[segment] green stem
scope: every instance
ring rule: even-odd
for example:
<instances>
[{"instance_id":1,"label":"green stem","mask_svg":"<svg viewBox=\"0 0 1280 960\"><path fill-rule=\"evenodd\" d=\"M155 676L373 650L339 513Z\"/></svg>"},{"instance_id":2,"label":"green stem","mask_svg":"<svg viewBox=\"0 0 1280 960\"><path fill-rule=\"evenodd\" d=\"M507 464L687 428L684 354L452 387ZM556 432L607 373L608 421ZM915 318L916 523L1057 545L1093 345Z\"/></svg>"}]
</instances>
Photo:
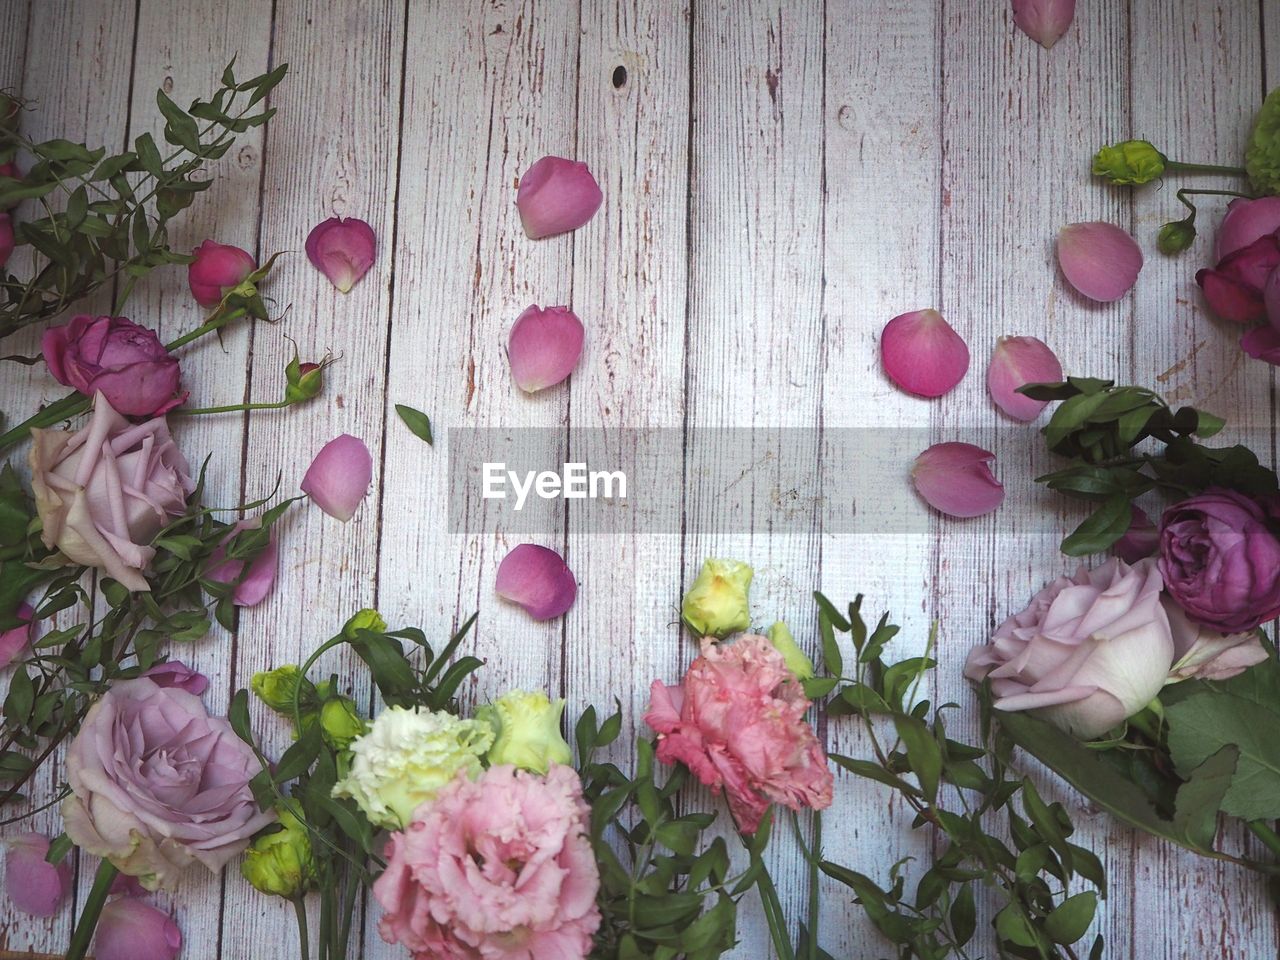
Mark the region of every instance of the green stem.
<instances>
[{"instance_id":1,"label":"green stem","mask_svg":"<svg viewBox=\"0 0 1280 960\"><path fill-rule=\"evenodd\" d=\"M244 411L274 409L280 409L292 405L293 401L287 399L276 402L264 402L233 404L201 408L178 408L171 411L171 415L194 416Z\"/></svg>"},{"instance_id":2,"label":"green stem","mask_svg":"<svg viewBox=\"0 0 1280 960\"><path fill-rule=\"evenodd\" d=\"M1191 211L1193 218L1196 212L1196 206L1186 198L1192 195L1217 196L1226 196L1236 198L1251 199L1250 195L1239 191L1208 189L1201 189L1181 188L1176 193L1177 199Z\"/></svg>"},{"instance_id":3,"label":"green stem","mask_svg":"<svg viewBox=\"0 0 1280 960\"><path fill-rule=\"evenodd\" d=\"M172 341L166 344L166 350L171 352L209 333L213 332L246 315L249 311L242 307L237 307L221 317L217 311L205 323Z\"/></svg>"},{"instance_id":4,"label":"green stem","mask_svg":"<svg viewBox=\"0 0 1280 960\"><path fill-rule=\"evenodd\" d=\"M305 897L299 893L293 900L299 935L301 960L310 960L310 950L308 924L305 905Z\"/></svg>"},{"instance_id":5,"label":"green stem","mask_svg":"<svg viewBox=\"0 0 1280 960\"><path fill-rule=\"evenodd\" d=\"M785 915L775 886L767 868L761 859L761 871L758 883L774 950L780 960L796 960L794 950L790 942L786 926ZM811 930L810 936L811 942L817 934Z\"/></svg>"},{"instance_id":6,"label":"green stem","mask_svg":"<svg viewBox=\"0 0 1280 960\"><path fill-rule=\"evenodd\" d=\"M808 929L807 948L808 946L808 960L818 960L818 939L820 904L820 866L822 843L822 813L815 809L812 813L812 831L809 879Z\"/></svg>"},{"instance_id":7,"label":"green stem","mask_svg":"<svg viewBox=\"0 0 1280 960\"><path fill-rule=\"evenodd\" d=\"M1263 843L1270 851L1280 857L1280 835L1268 824L1262 820L1248 822L1249 828Z\"/></svg>"},{"instance_id":8,"label":"green stem","mask_svg":"<svg viewBox=\"0 0 1280 960\"><path fill-rule=\"evenodd\" d=\"M101 912L118 871L109 861L103 860L99 866L91 889L76 925L66 956L66 960L83 960L91 942Z\"/></svg>"},{"instance_id":9,"label":"green stem","mask_svg":"<svg viewBox=\"0 0 1280 960\"><path fill-rule=\"evenodd\" d=\"M1168 160L1165 165L1166 171L1194 174L1202 173L1207 174L1217 174L1231 176L1247 176L1247 171L1243 168L1224 165L1197 163L1186 163Z\"/></svg>"}]
</instances>

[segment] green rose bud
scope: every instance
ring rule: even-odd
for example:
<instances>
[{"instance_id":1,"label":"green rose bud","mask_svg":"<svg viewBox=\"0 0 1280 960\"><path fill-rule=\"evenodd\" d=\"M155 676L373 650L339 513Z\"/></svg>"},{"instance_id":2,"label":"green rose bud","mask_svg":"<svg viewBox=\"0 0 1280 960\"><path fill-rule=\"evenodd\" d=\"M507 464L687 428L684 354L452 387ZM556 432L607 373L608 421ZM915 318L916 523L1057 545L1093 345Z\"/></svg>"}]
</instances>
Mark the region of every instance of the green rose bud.
<instances>
[{"instance_id":1,"label":"green rose bud","mask_svg":"<svg viewBox=\"0 0 1280 960\"><path fill-rule=\"evenodd\" d=\"M1280 87L1269 94L1258 114L1246 148L1245 165L1254 193L1271 195L1280 194Z\"/></svg>"},{"instance_id":2,"label":"green rose bud","mask_svg":"<svg viewBox=\"0 0 1280 960\"><path fill-rule=\"evenodd\" d=\"M346 750L352 741L367 732L367 723L360 714L354 701L344 696L337 696L324 701L320 710L320 722L324 739L334 750Z\"/></svg>"},{"instance_id":3,"label":"green rose bud","mask_svg":"<svg viewBox=\"0 0 1280 960\"><path fill-rule=\"evenodd\" d=\"M699 575L683 599L682 614L685 623L697 634L721 638L747 629L750 625L748 593L754 570L742 561L710 558L704 561Z\"/></svg>"},{"instance_id":4,"label":"green rose bud","mask_svg":"<svg viewBox=\"0 0 1280 960\"><path fill-rule=\"evenodd\" d=\"M350 640L356 639L359 631L364 630L382 634L387 628L387 623L376 610L366 608L353 615L344 625L342 629L343 636Z\"/></svg>"},{"instance_id":5,"label":"green rose bud","mask_svg":"<svg viewBox=\"0 0 1280 960\"><path fill-rule=\"evenodd\" d=\"M811 660L796 643L789 629L784 622L778 621L771 626L767 633L768 640L782 656L788 669L801 681L813 678L814 668Z\"/></svg>"},{"instance_id":6,"label":"green rose bud","mask_svg":"<svg viewBox=\"0 0 1280 960\"><path fill-rule=\"evenodd\" d=\"M1175 221L1164 224L1158 233L1157 246L1161 253L1172 256L1187 250L1193 243L1197 235L1193 215L1183 220Z\"/></svg>"},{"instance_id":7,"label":"green rose bud","mask_svg":"<svg viewBox=\"0 0 1280 960\"><path fill-rule=\"evenodd\" d=\"M1168 159L1149 142L1144 140L1130 140L1103 147L1093 158L1092 173L1118 185L1139 185L1162 176Z\"/></svg>"},{"instance_id":8,"label":"green rose bud","mask_svg":"<svg viewBox=\"0 0 1280 960\"><path fill-rule=\"evenodd\" d=\"M493 729L494 741L485 757L491 765L509 764L541 775L546 773L552 764L568 764L572 758L571 749L561 733L560 721L566 702L562 699L552 701L542 692L512 691L476 711L475 720L488 723Z\"/></svg>"},{"instance_id":9,"label":"green rose bud","mask_svg":"<svg viewBox=\"0 0 1280 960\"><path fill-rule=\"evenodd\" d=\"M300 403L313 398L318 395L323 385L323 371L334 361L328 355L319 363L310 362L302 363L296 353L286 367L286 378L285 401L289 403Z\"/></svg>"},{"instance_id":10,"label":"green rose bud","mask_svg":"<svg viewBox=\"0 0 1280 960\"><path fill-rule=\"evenodd\" d=\"M242 876L256 889L264 893L291 899L304 894L316 884L318 879L307 829L285 804L277 807L280 829L259 836L246 851L241 867Z\"/></svg>"},{"instance_id":11,"label":"green rose bud","mask_svg":"<svg viewBox=\"0 0 1280 960\"><path fill-rule=\"evenodd\" d=\"M255 695L273 711L288 716L292 716L294 694L297 690L299 704L304 707L314 704L316 693L314 685L303 677L298 665L288 664L267 672L256 673L249 684Z\"/></svg>"}]
</instances>

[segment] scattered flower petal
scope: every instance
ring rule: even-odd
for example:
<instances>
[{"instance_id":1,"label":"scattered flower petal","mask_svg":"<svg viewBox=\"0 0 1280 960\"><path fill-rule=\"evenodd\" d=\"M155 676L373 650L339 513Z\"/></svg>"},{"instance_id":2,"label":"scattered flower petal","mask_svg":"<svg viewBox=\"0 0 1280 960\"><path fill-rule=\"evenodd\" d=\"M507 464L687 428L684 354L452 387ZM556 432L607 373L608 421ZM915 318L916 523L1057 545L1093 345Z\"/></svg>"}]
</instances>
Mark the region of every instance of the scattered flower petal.
<instances>
[{"instance_id":1,"label":"scattered flower petal","mask_svg":"<svg viewBox=\"0 0 1280 960\"><path fill-rule=\"evenodd\" d=\"M944 442L932 446L917 457L911 473L913 483L920 494L932 507L949 516L963 518L980 516L994 511L1004 499L1004 487L993 475L989 466L995 459L993 454L971 444L959 442Z\"/></svg>"},{"instance_id":2,"label":"scattered flower petal","mask_svg":"<svg viewBox=\"0 0 1280 960\"><path fill-rule=\"evenodd\" d=\"M558 384L568 377L578 362L583 351L584 329L578 317L566 306L542 309L534 305L527 308L516 320L509 337L508 353L513 379L522 391L533 392Z\"/></svg>"},{"instance_id":3,"label":"scattered flower petal","mask_svg":"<svg viewBox=\"0 0 1280 960\"><path fill-rule=\"evenodd\" d=\"M349 521L366 495L372 479L372 457L365 443L354 436L343 434L326 444L316 456L303 478L300 486L325 513L343 522Z\"/></svg>"},{"instance_id":4,"label":"scattered flower petal","mask_svg":"<svg viewBox=\"0 0 1280 960\"><path fill-rule=\"evenodd\" d=\"M1220 261L1235 252L1249 246L1262 237L1276 233L1280 228L1280 196L1266 196L1251 200L1240 197L1231 201L1216 234L1214 259Z\"/></svg>"},{"instance_id":5,"label":"scattered flower petal","mask_svg":"<svg viewBox=\"0 0 1280 960\"><path fill-rule=\"evenodd\" d=\"M1060 230L1057 243L1058 260L1068 282L1082 295L1101 302L1112 302L1124 296L1135 284L1143 263L1142 251L1131 236L1119 227L1100 221L1069 224Z\"/></svg>"},{"instance_id":6,"label":"scattered flower petal","mask_svg":"<svg viewBox=\"0 0 1280 960\"><path fill-rule=\"evenodd\" d=\"M0 633L0 669L6 667L16 659L30 644L33 627L31 622L34 615L34 610L30 605L24 602L19 605L14 614L23 624Z\"/></svg>"},{"instance_id":7,"label":"scattered flower petal","mask_svg":"<svg viewBox=\"0 0 1280 960\"><path fill-rule=\"evenodd\" d=\"M193 251L194 260L188 267L188 281L193 297L199 305L210 308L218 306L225 294L243 282L257 267L252 255L240 248L207 240Z\"/></svg>"},{"instance_id":8,"label":"scattered flower petal","mask_svg":"<svg viewBox=\"0 0 1280 960\"><path fill-rule=\"evenodd\" d=\"M1002 337L998 340L988 369L987 384L993 400L1002 411L1013 418L1024 421L1034 420L1047 405L1046 401L1035 400L1016 391L1029 383L1061 382L1063 374L1061 364L1051 349L1041 340L1028 336Z\"/></svg>"},{"instance_id":9,"label":"scattered flower petal","mask_svg":"<svg viewBox=\"0 0 1280 960\"><path fill-rule=\"evenodd\" d=\"M251 607L261 602L270 592L276 580L278 551L273 528L267 545L251 563L248 573L235 588L232 597L233 604L244 607ZM245 564L244 560L226 560L224 544L243 530L260 528L261 518L237 521L222 542L211 554L204 575L208 579L222 583L231 583L241 576Z\"/></svg>"},{"instance_id":10,"label":"scattered flower petal","mask_svg":"<svg viewBox=\"0 0 1280 960\"><path fill-rule=\"evenodd\" d=\"M6 887L11 902L17 910L33 916L50 917L56 913L70 890L72 875L70 863L65 859L55 866L46 860L51 841L41 834L30 832L17 835L7 841L6 864Z\"/></svg>"},{"instance_id":11,"label":"scattered flower petal","mask_svg":"<svg viewBox=\"0 0 1280 960\"><path fill-rule=\"evenodd\" d=\"M512 549L499 565L496 581L496 591L502 598L520 604L534 620L547 620L561 615L571 607L576 599L577 585L572 573L560 555L551 549L532 544L521 544Z\"/></svg>"},{"instance_id":12,"label":"scattered flower petal","mask_svg":"<svg viewBox=\"0 0 1280 960\"><path fill-rule=\"evenodd\" d=\"M1127 531L1112 547L1112 552L1121 559L1130 564L1136 563L1140 560L1153 555L1159 546L1159 532L1152 520L1140 507L1133 506L1131 512L1131 522Z\"/></svg>"},{"instance_id":13,"label":"scattered flower petal","mask_svg":"<svg viewBox=\"0 0 1280 960\"><path fill-rule=\"evenodd\" d=\"M94 939L94 960L172 960L180 951L183 940L179 928L169 915L137 898L125 897L108 902L103 908Z\"/></svg>"},{"instance_id":14,"label":"scattered flower petal","mask_svg":"<svg viewBox=\"0 0 1280 960\"><path fill-rule=\"evenodd\" d=\"M169 660L153 666L141 674L160 687L181 689L195 696L200 696L208 689L210 682L207 677L178 660Z\"/></svg>"},{"instance_id":15,"label":"scattered flower petal","mask_svg":"<svg viewBox=\"0 0 1280 960\"><path fill-rule=\"evenodd\" d=\"M1012 8L1015 25L1025 34L1046 49L1050 49L1066 32L1074 18L1076 0L1012 0Z\"/></svg>"},{"instance_id":16,"label":"scattered flower petal","mask_svg":"<svg viewBox=\"0 0 1280 960\"><path fill-rule=\"evenodd\" d=\"M594 215L602 203L603 195L587 164L553 156L546 156L534 163L520 179L517 194L517 205L525 232L533 240L572 231L586 224Z\"/></svg>"},{"instance_id":17,"label":"scattered flower petal","mask_svg":"<svg viewBox=\"0 0 1280 960\"><path fill-rule=\"evenodd\" d=\"M970 357L966 343L936 310L926 309L900 315L889 321L882 332L881 341L882 362L886 372L892 381L906 391L924 397L938 397L948 392L958 384L968 369Z\"/></svg>"},{"instance_id":18,"label":"scattered flower petal","mask_svg":"<svg viewBox=\"0 0 1280 960\"><path fill-rule=\"evenodd\" d=\"M320 223L310 232L305 245L307 255L313 265L328 278L339 291L345 294L368 272L376 257L376 236L368 223L359 219L334 217Z\"/></svg>"}]
</instances>

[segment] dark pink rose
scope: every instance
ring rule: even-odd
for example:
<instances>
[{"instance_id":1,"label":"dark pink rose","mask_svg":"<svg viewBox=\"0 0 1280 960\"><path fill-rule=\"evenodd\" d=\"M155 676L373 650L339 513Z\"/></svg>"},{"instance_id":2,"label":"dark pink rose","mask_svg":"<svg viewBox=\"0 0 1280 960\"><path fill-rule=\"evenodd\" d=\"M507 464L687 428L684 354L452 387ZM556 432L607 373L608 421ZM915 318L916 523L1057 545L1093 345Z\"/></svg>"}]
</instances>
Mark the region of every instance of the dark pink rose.
<instances>
[{"instance_id":1,"label":"dark pink rose","mask_svg":"<svg viewBox=\"0 0 1280 960\"><path fill-rule=\"evenodd\" d=\"M1275 233L1262 236L1246 246L1227 254L1213 269L1202 269L1195 275L1211 310L1220 318L1243 324L1253 323L1267 318L1264 291L1268 279L1280 263L1280 240Z\"/></svg>"},{"instance_id":2,"label":"dark pink rose","mask_svg":"<svg viewBox=\"0 0 1280 960\"><path fill-rule=\"evenodd\" d=\"M188 267L188 279L191 291L198 304L205 307L216 307L228 291L242 283L257 267L252 255L240 248L207 240L193 251L195 259Z\"/></svg>"},{"instance_id":3,"label":"dark pink rose","mask_svg":"<svg viewBox=\"0 0 1280 960\"><path fill-rule=\"evenodd\" d=\"M1233 253L1248 246L1263 236L1273 234L1280 230L1280 196L1267 196L1251 200L1240 197L1231 201L1216 234L1214 255L1216 260L1221 260Z\"/></svg>"},{"instance_id":4,"label":"dark pink rose","mask_svg":"<svg viewBox=\"0 0 1280 960\"><path fill-rule=\"evenodd\" d=\"M178 359L170 354L153 331L121 317L79 315L65 325L46 330L42 338L42 351L50 372L57 381L87 396L102 393L117 412L133 417L146 417L161 414L181 404L186 398L186 392L179 393L180 371Z\"/></svg>"}]
</instances>

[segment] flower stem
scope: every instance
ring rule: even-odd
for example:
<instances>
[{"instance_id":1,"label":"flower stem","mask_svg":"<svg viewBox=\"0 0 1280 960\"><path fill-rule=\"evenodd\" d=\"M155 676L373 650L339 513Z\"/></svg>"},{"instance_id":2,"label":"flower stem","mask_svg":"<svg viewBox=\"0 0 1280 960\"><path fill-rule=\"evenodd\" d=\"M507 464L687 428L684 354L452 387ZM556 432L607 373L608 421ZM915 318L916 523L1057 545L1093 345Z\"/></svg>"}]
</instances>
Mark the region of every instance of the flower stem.
<instances>
[{"instance_id":1,"label":"flower stem","mask_svg":"<svg viewBox=\"0 0 1280 960\"><path fill-rule=\"evenodd\" d=\"M1268 824L1262 820L1255 820L1248 823L1249 830L1255 834L1270 851L1280 857L1280 835Z\"/></svg>"},{"instance_id":2,"label":"flower stem","mask_svg":"<svg viewBox=\"0 0 1280 960\"><path fill-rule=\"evenodd\" d=\"M293 899L299 934L301 960L310 960L310 953L308 923L305 905L305 897L301 894L297 894Z\"/></svg>"},{"instance_id":3,"label":"flower stem","mask_svg":"<svg viewBox=\"0 0 1280 960\"><path fill-rule=\"evenodd\" d=\"M116 867L105 859L99 866L91 889L76 925L66 956L66 960L83 960L91 943L98 920L113 881L118 873Z\"/></svg>"},{"instance_id":4,"label":"flower stem","mask_svg":"<svg viewBox=\"0 0 1280 960\"><path fill-rule=\"evenodd\" d=\"M1246 176L1247 172L1244 168L1224 165L1197 163L1186 163L1168 160L1164 170L1192 174L1217 174L1231 176Z\"/></svg>"},{"instance_id":5,"label":"flower stem","mask_svg":"<svg viewBox=\"0 0 1280 960\"><path fill-rule=\"evenodd\" d=\"M90 406L90 399L78 393L73 393L47 406L20 424L14 427L0 436L0 452L26 438L31 429L48 427L83 412Z\"/></svg>"},{"instance_id":6,"label":"flower stem","mask_svg":"<svg viewBox=\"0 0 1280 960\"><path fill-rule=\"evenodd\" d=\"M171 411L172 415L194 416L254 410L280 409L293 404L289 399L276 402L267 402L232 404L202 408L178 408Z\"/></svg>"},{"instance_id":7,"label":"flower stem","mask_svg":"<svg viewBox=\"0 0 1280 960\"><path fill-rule=\"evenodd\" d=\"M761 870L757 884L759 889L773 946L779 960L796 960L794 950L790 942L786 926L785 913L781 905L777 891L767 868L761 860ZM816 936L816 931L810 931L811 939Z\"/></svg>"}]
</instances>

